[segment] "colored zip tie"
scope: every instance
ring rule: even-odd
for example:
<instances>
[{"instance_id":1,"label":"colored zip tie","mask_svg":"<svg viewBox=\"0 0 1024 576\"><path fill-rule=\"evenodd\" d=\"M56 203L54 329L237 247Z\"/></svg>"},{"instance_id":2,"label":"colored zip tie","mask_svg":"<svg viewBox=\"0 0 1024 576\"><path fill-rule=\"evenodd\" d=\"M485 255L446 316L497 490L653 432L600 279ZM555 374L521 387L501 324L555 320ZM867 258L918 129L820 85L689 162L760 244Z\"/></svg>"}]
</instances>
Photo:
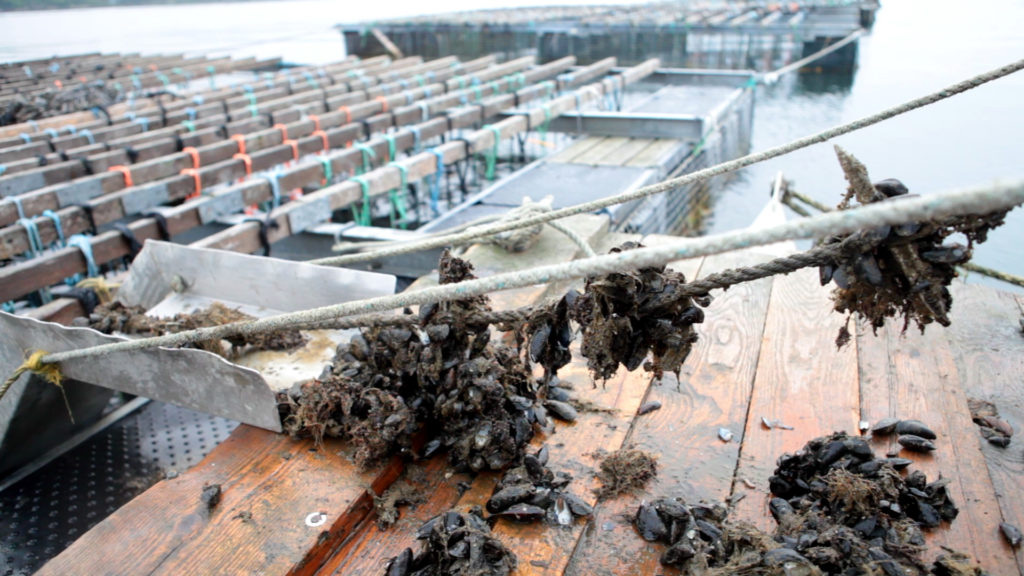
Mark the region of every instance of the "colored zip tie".
<instances>
[{"instance_id":1,"label":"colored zip tie","mask_svg":"<svg viewBox=\"0 0 1024 576\"><path fill-rule=\"evenodd\" d=\"M193 103L197 105L198 106L200 106L204 104L204 97L201 95L195 95L192 99Z\"/></svg>"},{"instance_id":2,"label":"colored zip tie","mask_svg":"<svg viewBox=\"0 0 1024 576\"><path fill-rule=\"evenodd\" d=\"M481 87L479 85L475 85L471 87L473 91L475 96L475 101L478 102L483 98Z\"/></svg>"},{"instance_id":3,"label":"colored zip tie","mask_svg":"<svg viewBox=\"0 0 1024 576\"><path fill-rule=\"evenodd\" d=\"M489 130L493 133L494 142L489 152L484 154L486 167L485 174L485 178L492 182L495 178L497 157L499 145L501 140L501 133L499 128L489 124L482 127Z\"/></svg>"},{"instance_id":4,"label":"colored zip tie","mask_svg":"<svg viewBox=\"0 0 1024 576\"><path fill-rule=\"evenodd\" d=\"M200 155L198 149L191 146L187 146L182 149L182 153L186 153L192 158L193 169L198 169L200 166Z\"/></svg>"},{"instance_id":5,"label":"colored zip tie","mask_svg":"<svg viewBox=\"0 0 1024 576\"><path fill-rule=\"evenodd\" d=\"M413 80L417 82L417 83L420 87L424 87L426 84L425 78L420 74L418 74L413 77Z\"/></svg>"},{"instance_id":6,"label":"colored zip tie","mask_svg":"<svg viewBox=\"0 0 1024 576\"><path fill-rule=\"evenodd\" d=\"M66 246L66 241L59 214L52 210L48 209L42 213L42 216L46 217L52 220L58 239L55 243L61 247Z\"/></svg>"},{"instance_id":7,"label":"colored zip tie","mask_svg":"<svg viewBox=\"0 0 1024 576\"><path fill-rule=\"evenodd\" d=\"M272 126L272 128L279 130L282 138L282 142L288 141L288 135L287 126L282 123L277 123Z\"/></svg>"},{"instance_id":8,"label":"colored zip tie","mask_svg":"<svg viewBox=\"0 0 1024 576\"><path fill-rule=\"evenodd\" d=\"M368 172L372 167L371 159L376 159L376 155L372 148L362 143L357 143L354 147L362 152L362 168L360 174Z\"/></svg>"},{"instance_id":9,"label":"colored zip tie","mask_svg":"<svg viewBox=\"0 0 1024 576\"><path fill-rule=\"evenodd\" d=\"M299 150L298 142L294 139L284 140L283 144L287 144L291 146L293 154L293 161L297 161L300 155Z\"/></svg>"},{"instance_id":10,"label":"colored zip tie","mask_svg":"<svg viewBox=\"0 0 1024 576\"><path fill-rule=\"evenodd\" d=\"M9 196L3 200L9 201L14 204L18 213L18 218L20 219L26 217L22 204L22 202L20 198L16 196Z\"/></svg>"},{"instance_id":11,"label":"colored zip tie","mask_svg":"<svg viewBox=\"0 0 1024 576\"><path fill-rule=\"evenodd\" d=\"M270 184L272 195L270 210L265 209L264 208L265 213L277 208L280 204L281 190L279 178L281 174L279 171L271 174L264 174L259 176Z\"/></svg>"},{"instance_id":12,"label":"colored zip tie","mask_svg":"<svg viewBox=\"0 0 1024 576\"><path fill-rule=\"evenodd\" d=\"M159 73L156 73L156 77L160 80L162 84L166 87L170 86L171 82L169 78L166 74L157 72Z\"/></svg>"},{"instance_id":13,"label":"colored zip tie","mask_svg":"<svg viewBox=\"0 0 1024 576\"><path fill-rule=\"evenodd\" d=\"M39 126L36 120L31 119L26 121L33 129L33 132L39 132Z\"/></svg>"},{"instance_id":14,"label":"colored zip tie","mask_svg":"<svg viewBox=\"0 0 1024 576\"><path fill-rule=\"evenodd\" d=\"M314 123L314 133L321 130L321 125L319 116L315 114L308 114L307 117L310 121L311 119Z\"/></svg>"},{"instance_id":15,"label":"colored zip tie","mask_svg":"<svg viewBox=\"0 0 1024 576\"><path fill-rule=\"evenodd\" d=\"M230 139L236 142L238 149L239 154L246 154L246 137L242 134L235 134L230 137Z\"/></svg>"},{"instance_id":16,"label":"colored zip tie","mask_svg":"<svg viewBox=\"0 0 1024 576\"><path fill-rule=\"evenodd\" d=\"M86 137L90 145L95 145L95 138L92 132L87 127L77 132L80 135Z\"/></svg>"},{"instance_id":17,"label":"colored zip tie","mask_svg":"<svg viewBox=\"0 0 1024 576\"><path fill-rule=\"evenodd\" d=\"M29 144L32 142L32 138L29 134L22 132L23 133L19 133L19 137L22 139L25 144Z\"/></svg>"},{"instance_id":18,"label":"colored zip tie","mask_svg":"<svg viewBox=\"0 0 1024 576\"><path fill-rule=\"evenodd\" d=\"M128 188L133 186L133 182L130 170L127 166L121 165L115 165L108 168L108 172L119 172L123 175L125 187Z\"/></svg>"},{"instance_id":19,"label":"colored zip tie","mask_svg":"<svg viewBox=\"0 0 1024 576\"><path fill-rule=\"evenodd\" d=\"M352 115L349 106L343 105L337 109L345 114L345 123L347 124L352 122Z\"/></svg>"},{"instance_id":20,"label":"colored zip tie","mask_svg":"<svg viewBox=\"0 0 1024 576\"><path fill-rule=\"evenodd\" d=\"M394 228L397 222L401 228L405 229L407 225L407 208L405 204L404 193L407 185L408 169L404 166L396 162L390 162L388 165L399 169L401 177L400 184L398 188L389 191L389 197L391 204L391 210L389 214L390 225ZM398 219L395 218L397 212Z\"/></svg>"},{"instance_id":21,"label":"colored zip tie","mask_svg":"<svg viewBox=\"0 0 1024 576\"><path fill-rule=\"evenodd\" d=\"M351 208L353 215L353 219L358 225L365 226L370 226L372 223L370 198L369 195L369 183L363 178L359 176L352 176L349 180L356 182L360 185L362 192L362 210L358 209L354 202Z\"/></svg>"},{"instance_id":22,"label":"colored zip tie","mask_svg":"<svg viewBox=\"0 0 1024 576\"><path fill-rule=\"evenodd\" d=\"M429 103L422 101L416 102L421 111L421 121L424 122L429 119Z\"/></svg>"},{"instance_id":23,"label":"colored zip tie","mask_svg":"<svg viewBox=\"0 0 1024 576\"><path fill-rule=\"evenodd\" d=\"M197 112L196 108L189 106L191 107L184 107L184 111L188 117L188 120L193 121L197 118Z\"/></svg>"},{"instance_id":24,"label":"colored zip tie","mask_svg":"<svg viewBox=\"0 0 1024 576\"><path fill-rule=\"evenodd\" d=\"M394 160L397 154L395 136L392 134L384 134L383 136L387 143L387 155L384 162L388 163Z\"/></svg>"},{"instance_id":25,"label":"colored zip tie","mask_svg":"<svg viewBox=\"0 0 1024 576\"><path fill-rule=\"evenodd\" d=\"M142 126L142 132L148 132L149 128L149 117L138 117L133 120L133 122Z\"/></svg>"},{"instance_id":26,"label":"colored zip tie","mask_svg":"<svg viewBox=\"0 0 1024 576\"><path fill-rule=\"evenodd\" d=\"M2 176L6 171L6 165L2 164L0 164L0 176Z\"/></svg>"},{"instance_id":27,"label":"colored zip tie","mask_svg":"<svg viewBox=\"0 0 1024 576\"><path fill-rule=\"evenodd\" d=\"M244 163L246 174L246 176L251 176L252 172L252 161L251 157L247 154L243 153L237 153L233 155L233 159L241 159Z\"/></svg>"},{"instance_id":28,"label":"colored zip tie","mask_svg":"<svg viewBox=\"0 0 1024 576\"><path fill-rule=\"evenodd\" d=\"M382 107L382 113L387 113L389 109L389 105L386 97L382 96L377 96L374 100L380 102Z\"/></svg>"},{"instance_id":29,"label":"colored zip tie","mask_svg":"<svg viewBox=\"0 0 1024 576\"><path fill-rule=\"evenodd\" d=\"M328 136L326 132L318 129L311 133L310 136L319 136L322 141L322 148L321 152L325 152L329 150L330 146L329 140Z\"/></svg>"},{"instance_id":30,"label":"colored zip tie","mask_svg":"<svg viewBox=\"0 0 1024 576\"><path fill-rule=\"evenodd\" d=\"M324 157L317 158L322 166L324 176L321 180L321 186L323 187L328 185L333 179L333 170L330 158Z\"/></svg>"},{"instance_id":31,"label":"colored zip tie","mask_svg":"<svg viewBox=\"0 0 1024 576\"><path fill-rule=\"evenodd\" d=\"M73 125L69 124L62 127L61 130L63 130L67 131L69 135L74 135L77 131L77 127Z\"/></svg>"},{"instance_id":32,"label":"colored zip tie","mask_svg":"<svg viewBox=\"0 0 1024 576\"><path fill-rule=\"evenodd\" d=\"M180 175L192 176L194 184L194 192L186 196L186 201L200 197L202 193L202 185L200 172L194 168L180 170Z\"/></svg>"},{"instance_id":33,"label":"colored zip tie","mask_svg":"<svg viewBox=\"0 0 1024 576\"><path fill-rule=\"evenodd\" d=\"M32 258L36 257L44 250L37 226L33 219L29 218L22 218L17 221L17 224L25 228L29 243L29 252Z\"/></svg>"},{"instance_id":34,"label":"colored zip tie","mask_svg":"<svg viewBox=\"0 0 1024 576\"><path fill-rule=\"evenodd\" d=\"M439 203L440 197L440 181L444 171L444 163L443 152L436 149L430 150L436 155L436 168L433 180L430 187L430 206L435 216L440 215Z\"/></svg>"},{"instance_id":35,"label":"colored zip tie","mask_svg":"<svg viewBox=\"0 0 1024 576\"><path fill-rule=\"evenodd\" d=\"M546 142L547 140L547 134L549 127L552 115L549 107L547 103L542 106L545 116L545 120L537 127L537 131L543 141Z\"/></svg>"},{"instance_id":36,"label":"colored zip tie","mask_svg":"<svg viewBox=\"0 0 1024 576\"><path fill-rule=\"evenodd\" d=\"M194 122L190 120L185 120L181 122L182 127L183 125L189 133L194 133L196 130L196 126Z\"/></svg>"},{"instance_id":37,"label":"colored zip tie","mask_svg":"<svg viewBox=\"0 0 1024 576\"><path fill-rule=\"evenodd\" d=\"M81 234L73 234L67 241L67 246L78 248L81 252L83 257L86 261L87 267L87 277L94 277L99 276L99 269L93 257L92 246L88 236Z\"/></svg>"},{"instance_id":38,"label":"colored zip tie","mask_svg":"<svg viewBox=\"0 0 1024 576\"><path fill-rule=\"evenodd\" d=\"M319 89L319 84L309 71L304 72L304 76L309 86L315 89Z\"/></svg>"},{"instance_id":39,"label":"colored zip tie","mask_svg":"<svg viewBox=\"0 0 1024 576\"><path fill-rule=\"evenodd\" d=\"M414 141L413 145L411 149L413 153L417 153L420 151L421 143L421 129L417 126L410 126L409 129L414 135Z\"/></svg>"},{"instance_id":40,"label":"colored zip tie","mask_svg":"<svg viewBox=\"0 0 1024 576\"><path fill-rule=\"evenodd\" d=\"M43 131L52 139L55 139L59 137L59 135L55 129L52 128L48 128Z\"/></svg>"}]
</instances>

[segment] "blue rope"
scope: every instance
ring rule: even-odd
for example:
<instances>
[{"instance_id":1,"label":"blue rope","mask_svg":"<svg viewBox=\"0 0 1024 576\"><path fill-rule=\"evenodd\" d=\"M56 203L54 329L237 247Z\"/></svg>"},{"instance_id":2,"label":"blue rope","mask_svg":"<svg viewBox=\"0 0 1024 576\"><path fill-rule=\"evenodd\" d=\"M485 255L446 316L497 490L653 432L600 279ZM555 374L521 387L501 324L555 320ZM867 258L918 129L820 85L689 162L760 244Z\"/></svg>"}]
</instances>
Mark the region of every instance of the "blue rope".
<instances>
[{"instance_id":1,"label":"blue rope","mask_svg":"<svg viewBox=\"0 0 1024 576\"><path fill-rule=\"evenodd\" d=\"M99 275L99 269L95 262L92 251L92 247L88 236L81 234L74 234L67 241L67 245L73 247L77 247L81 252L87 263L87 277L94 277Z\"/></svg>"},{"instance_id":2,"label":"blue rope","mask_svg":"<svg viewBox=\"0 0 1024 576\"><path fill-rule=\"evenodd\" d=\"M260 175L260 177L267 181L270 184L272 192L272 199L270 203L270 210L277 208L280 204L281 190L279 179L281 175L281 171L276 171L271 173ZM269 212L268 208L263 211Z\"/></svg>"},{"instance_id":3,"label":"blue rope","mask_svg":"<svg viewBox=\"0 0 1024 576\"><path fill-rule=\"evenodd\" d=\"M29 252L32 258L37 257L44 249L36 223L30 218L20 218L17 223L25 228L27 236L29 240L30 248Z\"/></svg>"},{"instance_id":4,"label":"blue rope","mask_svg":"<svg viewBox=\"0 0 1024 576\"><path fill-rule=\"evenodd\" d=\"M430 150L436 155L436 169L433 180L430 185L430 207L436 217L441 214L439 206L440 192L440 181L444 171L444 164L443 153L435 149Z\"/></svg>"},{"instance_id":5,"label":"blue rope","mask_svg":"<svg viewBox=\"0 0 1024 576\"><path fill-rule=\"evenodd\" d=\"M55 129L51 128L47 128L47 129L43 131L52 139L55 139L59 137L59 135Z\"/></svg>"},{"instance_id":6,"label":"blue rope","mask_svg":"<svg viewBox=\"0 0 1024 576\"><path fill-rule=\"evenodd\" d=\"M22 132L23 133L19 133L19 137L23 140L25 144L29 144L32 142L32 138L29 134Z\"/></svg>"},{"instance_id":7,"label":"blue rope","mask_svg":"<svg viewBox=\"0 0 1024 576\"><path fill-rule=\"evenodd\" d=\"M79 134L86 137L90 145L95 144L95 138L91 131L87 127L78 132Z\"/></svg>"},{"instance_id":8,"label":"blue rope","mask_svg":"<svg viewBox=\"0 0 1024 576\"><path fill-rule=\"evenodd\" d=\"M22 203L20 198L16 196L8 196L5 200L9 201L15 205L17 210L19 219L24 219L26 216L23 208Z\"/></svg>"},{"instance_id":9,"label":"blue rope","mask_svg":"<svg viewBox=\"0 0 1024 576\"><path fill-rule=\"evenodd\" d=\"M74 135L77 131L77 127L73 125L69 124L62 127L61 129L67 131L69 135Z\"/></svg>"},{"instance_id":10,"label":"blue rope","mask_svg":"<svg viewBox=\"0 0 1024 576\"><path fill-rule=\"evenodd\" d=\"M414 135L414 141L413 145L411 149L414 154L420 152L421 144L421 129L417 126L410 126L409 129Z\"/></svg>"},{"instance_id":11,"label":"blue rope","mask_svg":"<svg viewBox=\"0 0 1024 576\"><path fill-rule=\"evenodd\" d=\"M55 242L58 246L62 247L66 246L66 242L64 232L62 228L61 219L58 213L54 212L53 210L47 209L42 214L42 216L49 218L53 221L56 232L59 239Z\"/></svg>"}]
</instances>

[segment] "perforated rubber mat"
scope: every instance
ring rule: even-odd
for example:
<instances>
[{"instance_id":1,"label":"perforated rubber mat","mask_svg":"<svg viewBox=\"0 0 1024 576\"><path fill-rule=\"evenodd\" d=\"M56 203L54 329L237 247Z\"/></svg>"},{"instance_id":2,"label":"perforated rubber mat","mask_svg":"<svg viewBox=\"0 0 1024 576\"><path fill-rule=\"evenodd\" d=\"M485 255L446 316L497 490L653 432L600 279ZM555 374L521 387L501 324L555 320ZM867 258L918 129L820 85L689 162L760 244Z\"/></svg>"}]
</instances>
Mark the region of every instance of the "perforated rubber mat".
<instances>
[{"instance_id":1,"label":"perforated rubber mat","mask_svg":"<svg viewBox=\"0 0 1024 576\"><path fill-rule=\"evenodd\" d=\"M71 544L82 534L162 478L182 472L200 461L239 424L232 421L157 402L151 402L24 479L0 493L0 576L18 576L31 574Z\"/></svg>"}]
</instances>

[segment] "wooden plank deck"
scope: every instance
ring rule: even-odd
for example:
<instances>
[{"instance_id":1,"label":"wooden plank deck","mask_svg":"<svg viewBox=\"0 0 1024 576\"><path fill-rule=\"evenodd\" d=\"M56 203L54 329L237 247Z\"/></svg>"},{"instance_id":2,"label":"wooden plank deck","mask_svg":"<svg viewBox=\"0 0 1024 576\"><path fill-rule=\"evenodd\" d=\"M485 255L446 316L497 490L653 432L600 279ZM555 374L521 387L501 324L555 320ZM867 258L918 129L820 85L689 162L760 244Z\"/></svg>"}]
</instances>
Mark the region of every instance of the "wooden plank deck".
<instances>
[{"instance_id":1,"label":"wooden plank deck","mask_svg":"<svg viewBox=\"0 0 1024 576\"><path fill-rule=\"evenodd\" d=\"M998 536L1000 521L1024 526L1024 459L1018 439L1005 450L987 444L971 421L966 398L991 400L1017 429L1024 418L1024 342L1019 323L1023 310L1021 298L982 286L954 286L953 327L901 334L898 325L888 326L876 335L858 326L855 340L838 352L833 341L845 319L832 311L828 288L819 287L815 270L740 285L717 294L698 330L701 338L679 376L654 384L644 372L618 374L604 386L594 387L578 354L561 375L582 398L603 410L583 412L573 425L559 424L554 434L533 441L549 445L552 469L568 470L575 477L568 490L594 504L596 451L635 446L659 455L659 476L644 492L598 502L594 518L569 528L499 522L495 532L520 558L517 575L677 574L657 563L664 547L641 540L628 519L641 500L676 495L690 500L735 501L735 515L769 529L774 525L767 511L767 479L781 454L795 450L811 439L840 429L854 434L860 419L872 421L891 415L925 420L939 435L936 453L915 457L914 468L953 479L950 490L961 511L957 521L928 533L931 557L945 544L974 555L991 574L1024 574L1024 561ZM244 427L198 466L178 478L162 482L104 522L44 568L44 574L79 573L84 566L101 573L252 573L383 574L386 560L414 543L412 533L421 522L453 506L461 509L486 502L498 476L448 474L443 456L407 466L404 475L426 499L402 511L400 522L385 531L379 528L365 502L398 475L381 469L357 475L336 442L312 453L310 445ZM754 250L676 264L688 277L768 259ZM224 501L208 518L198 509L201 487L210 481L225 485ZM499 298L499 308L534 301L553 291L541 286ZM315 509L327 513L329 528L307 528L291 517ZM502 255L500 268L538 264L537 254ZM234 517L244 510L280 521L250 526ZM612 234L600 242L600 226L589 232L594 245L603 249L624 236ZM647 399L662 402L662 409L637 417L637 408ZM760 418L779 419L795 430L765 429ZM548 237L563 260L573 253L564 240ZM736 439L726 444L717 437L718 428L730 428ZM891 449L887 440L873 444L880 455ZM480 269L497 270L483 258ZM473 248L479 257L491 248ZM648 244L665 240L648 236Z\"/></svg>"}]
</instances>

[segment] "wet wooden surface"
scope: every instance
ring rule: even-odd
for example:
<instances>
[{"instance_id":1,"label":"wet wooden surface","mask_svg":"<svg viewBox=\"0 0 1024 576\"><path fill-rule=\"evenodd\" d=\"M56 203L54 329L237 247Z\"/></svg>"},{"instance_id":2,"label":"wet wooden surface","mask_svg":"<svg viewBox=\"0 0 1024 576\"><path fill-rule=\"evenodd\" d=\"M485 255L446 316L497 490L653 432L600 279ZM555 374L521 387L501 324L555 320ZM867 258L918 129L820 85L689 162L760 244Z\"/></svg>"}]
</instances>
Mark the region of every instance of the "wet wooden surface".
<instances>
[{"instance_id":1,"label":"wet wooden surface","mask_svg":"<svg viewBox=\"0 0 1024 576\"><path fill-rule=\"evenodd\" d=\"M629 521L639 502L661 497L733 502L733 516L772 530L775 525L767 511L768 479L780 455L797 450L813 438L840 430L856 433L860 419L872 422L887 416L922 419L939 434L936 453L914 456L914 469L951 479L950 491L961 512L956 521L927 533L932 558L943 544L972 554L991 574L1024 574L1024 561L998 536L999 521L1024 525L1024 461L1018 436L1007 450L988 445L970 419L967 398L992 400L1019 434L1024 413L1024 341L1019 322L1024 308L1019 297L982 286L954 286L953 327L930 326L924 336L895 322L877 332L850 322L855 339L838 351L833 340L846 318L832 311L829 288L819 286L816 271L808 270L718 291L698 331L701 337L679 375L655 383L641 370L594 386L578 353L560 375L574 387L576 397L598 408L536 437L533 446L549 445L552 469L571 472L569 491L597 505L594 517L568 528L498 522L494 533L519 555L518 575L678 574L658 563L664 547L641 540ZM383 574L388 558L418 544L411 535L422 522L452 507L462 510L487 501L498 475L452 474L443 455L422 462L359 474L345 459L339 443L313 453L306 444L243 427L200 465L175 479L164 481L101 524L46 567L42 573L256 573ZM659 456L659 476L644 491L596 503L598 454L625 446L641 448ZM398 522L387 530L377 526L370 493L379 493L398 476L422 496L420 503L402 508ZM677 263L688 278L768 258L747 252ZM486 247L474 247L469 254L483 274L549 261L534 255L516 263ZM495 297L496 309L522 305L563 292L566 285L535 287ZM601 252L626 238L581 219L581 226ZM225 486L224 501L211 514L201 509L198 498L204 485L215 482ZM549 258L570 259L575 248L547 229L539 245L553 250ZM328 514L326 534L307 528L297 517L317 509ZM648 400L661 402L661 409L638 416L637 409ZM895 447L890 439L872 442L879 456ZM762 418L794 427L790 430L765 427ZM720 427L733 432L731 443L718 438ZM647 237L647 245L671 240L663 237ZM248 510L254 524L237 517Z\"/></svg>"}]
</instances>

